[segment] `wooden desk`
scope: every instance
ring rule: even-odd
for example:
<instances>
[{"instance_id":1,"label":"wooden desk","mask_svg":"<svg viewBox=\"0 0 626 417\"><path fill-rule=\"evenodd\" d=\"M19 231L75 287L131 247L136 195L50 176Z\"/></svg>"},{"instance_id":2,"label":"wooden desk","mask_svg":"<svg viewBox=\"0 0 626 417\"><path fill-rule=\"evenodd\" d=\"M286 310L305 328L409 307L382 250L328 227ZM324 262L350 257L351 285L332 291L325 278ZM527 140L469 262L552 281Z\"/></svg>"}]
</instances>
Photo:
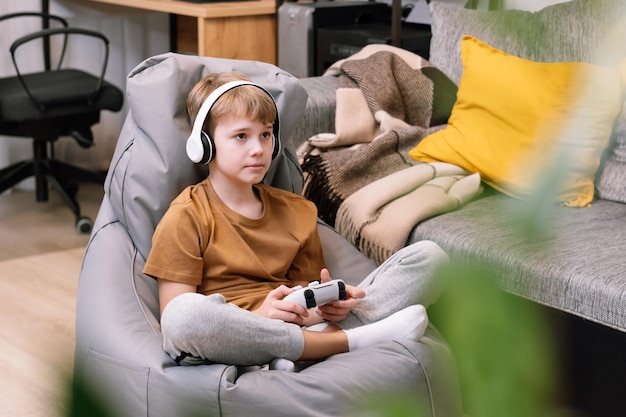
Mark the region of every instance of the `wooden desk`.
<instances>
[{"instance_id":1,"label":"wooden desk","mask_svg":"<svg viewBox=\"0 0 626 417\"><path fill-rule=\"evenodd\" d=\"M196 3L173 0L90 0L90 1L172 14L176 18L178 51L196 53L202 56L210 56L223 58L256 60L276 64L277 58L276 46L277 42L276 0L224 1L226 2Z\"/></svg>"}]
</instances>

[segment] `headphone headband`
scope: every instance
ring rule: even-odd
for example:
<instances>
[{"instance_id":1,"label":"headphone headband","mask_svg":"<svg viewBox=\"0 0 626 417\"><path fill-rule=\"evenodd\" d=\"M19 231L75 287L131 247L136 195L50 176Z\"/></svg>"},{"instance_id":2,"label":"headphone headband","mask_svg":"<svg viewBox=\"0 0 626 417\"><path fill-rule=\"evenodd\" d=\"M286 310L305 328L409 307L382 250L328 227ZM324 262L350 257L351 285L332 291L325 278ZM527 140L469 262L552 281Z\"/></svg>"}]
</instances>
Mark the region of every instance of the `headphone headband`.
<instances>
[{"instance_id":1,"label":"headphone headband","mask_svg":"<svg viewBox=\"0 0 626 417\"><path fill-rule=\"evenodd\" d=\"M218 99L226 92L237 87L245 85L252 85L264 91L272 100L276 107L275 100L269 91L260 85L253 82L242 80L236 80L221 85L211 92L202 104L195 119L191 133L187 141L186 146L187 155L193 162L206 164L212 160L214 156L214 145L209 135L203 131L203 125L213 106ZM273 147L272 160L276 157L280 151L279 126L278 107L277 114L273 127Z\"/></svg>"}]
</instances>

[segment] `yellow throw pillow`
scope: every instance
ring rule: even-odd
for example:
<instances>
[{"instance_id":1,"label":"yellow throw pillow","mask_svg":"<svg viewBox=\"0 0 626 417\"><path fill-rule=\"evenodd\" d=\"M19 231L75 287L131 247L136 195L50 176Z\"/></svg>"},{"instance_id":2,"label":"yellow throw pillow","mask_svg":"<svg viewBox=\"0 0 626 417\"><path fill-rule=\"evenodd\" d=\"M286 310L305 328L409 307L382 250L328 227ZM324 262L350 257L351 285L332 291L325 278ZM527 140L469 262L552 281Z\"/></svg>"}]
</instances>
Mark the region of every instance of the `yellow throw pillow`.
<instances>
[{"instance_id":1,"label":"yellow throw pillow","mask_svg":"<svg viewBox=\"0 0 626 417\"><path fill-rule=\"evenodd\" d=\"M446 128L423 139L409 154L413 159L426 162L441 161L457 165L471 172L478 172L486 183L511 196L525 198L541 187L543 191L548 183L554 183L554 199L568 206L580 207L589 205L593 199L595 174L599 166L602 153L609 141L614 121L620 110L622 90L619 69L578 62L543 63L530 61L506 53L470 36L464 36L461 45L463 69L456 101Z\"/></svg>"}]
</instances>

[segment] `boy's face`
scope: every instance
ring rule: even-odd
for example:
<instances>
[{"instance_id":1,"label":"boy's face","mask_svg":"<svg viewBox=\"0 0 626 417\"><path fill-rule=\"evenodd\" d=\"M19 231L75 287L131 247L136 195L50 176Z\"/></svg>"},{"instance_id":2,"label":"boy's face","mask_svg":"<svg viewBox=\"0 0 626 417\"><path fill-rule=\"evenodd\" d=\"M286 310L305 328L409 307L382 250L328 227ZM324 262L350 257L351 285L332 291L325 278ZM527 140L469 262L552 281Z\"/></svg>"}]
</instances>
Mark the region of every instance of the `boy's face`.
<instances>
[{"instance_id":1,"label":"boy's face","mask_svg":"<svg viewBox=\"0 0 626 417\"><path fill-rule=\"evenodd\" d=\"M272 124L266 124L251 120L245 116L233 114L222 118L215 127L213 138L215 145L215 159L211 161L209 171L211 175L218 172L232 181L251 185L260 183L269 169L272 160L273 142L272 138L273 128Z\"/></svg>"}]
</instances>

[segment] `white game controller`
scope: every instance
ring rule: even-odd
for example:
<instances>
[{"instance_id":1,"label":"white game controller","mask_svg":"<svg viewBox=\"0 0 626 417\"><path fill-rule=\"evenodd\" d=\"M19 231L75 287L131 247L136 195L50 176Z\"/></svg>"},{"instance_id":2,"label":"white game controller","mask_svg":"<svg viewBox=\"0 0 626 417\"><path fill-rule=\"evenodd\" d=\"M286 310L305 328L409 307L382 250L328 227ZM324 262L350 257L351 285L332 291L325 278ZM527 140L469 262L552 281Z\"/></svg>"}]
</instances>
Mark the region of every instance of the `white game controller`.
<instances>
[{"instance_id":1,"label":"white game controller","mask_svg":"<svg viewBox=\"0 0 626 417\"><path fill-rule=\"evenodd\" d=\"M313 281L306 287L298 286L294 287L295 291L287 295L284 299L302 306L308 309L327 304L335 300L345 300L347 297L345 287L345 283L340 279L336 279L327 282L321 283L317 281Z\"/></svg>"}]
</instances>

